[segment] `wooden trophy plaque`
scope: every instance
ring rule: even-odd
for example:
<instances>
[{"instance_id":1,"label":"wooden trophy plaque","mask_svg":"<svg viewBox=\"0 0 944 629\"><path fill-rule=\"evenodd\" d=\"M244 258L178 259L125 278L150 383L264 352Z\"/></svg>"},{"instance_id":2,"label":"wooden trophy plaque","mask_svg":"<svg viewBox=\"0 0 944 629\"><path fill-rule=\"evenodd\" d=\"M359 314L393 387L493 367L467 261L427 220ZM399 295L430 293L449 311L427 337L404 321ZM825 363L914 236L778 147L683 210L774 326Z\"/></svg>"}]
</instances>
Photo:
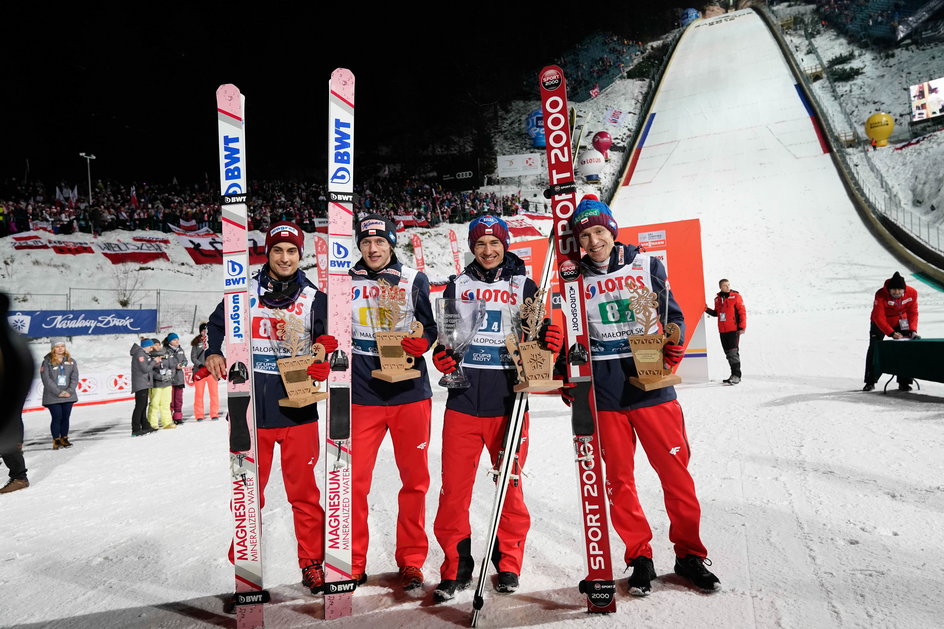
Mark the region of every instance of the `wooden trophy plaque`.
<instances>
[{"instance_id":1,"label":"wooden trophy plaque","mask_svg":"<svg viewBox=\"0 0 944 629\"><path fill-rule=\"evenodd\" d=\"M378 301L378 309L379 316L378 327L386 327L385 331L375 331L375 339L382 368L371 371L371 377L387 382L398 382L418 378L421 374L414 366L417 359L405 351L400 343L406 337L417 338L423 336L424 326L418 321L411 322L409 331L391 331L407 317L403 307L406 300L405 292L379 279L380 293Z\"/></svg>"},{"instance_id":2,"label":"wooden trophy plaque","mask_svg":"<svg viewBox=\"0 0 944 629\"><path fill-rule=\"evenodd\" d=\"M514 387L514 392L539 392L555 390L561 386L561 382L553 380L554 356L553 352L541 348L540 343L536 339L544 320L544 292L542 289L534 297L525 299L519 311L523 341L519 341L519 334L510 334L506 336L506 347L513 358L517 370L518 382Z\"/></svg>"},{"instance_id":3,"label":"wooden trophy plaque","mask_svg":"<svg viewBox=\"0 0 944 629\"><path fill-rule=\"evenodd\" d=\"M681 378L664 367L663 347L670 341L677 344L680 338L680 327L673 323L664 326L664 334L644 334L630 335L628 339L638 376L630 376L628 380L633 385L645 391L649 391L681 383ZM639 287L632 291L633 295L630 299L630 309L634 312L636 321L645 330L650 330L658 324L658 299L656 293L644 287Z\"/></svg>"},{"instance_id":4,"label":"wooden trophy plaque","mask_svg":"<svg viewBox=\"0 0 944 629\"><path fill-rule=\"evenodd\" d=\"M325 357L325 348L318 343L311 345L311 354L300 354L307 346L304 324L297 316L288 314L283 310L275 310L275 317L279 320L276 324L276 338L290 352L290 357L277 359L277 365L288 396L279 400L279 405L284 407L299 408L310 405L327 398L328 394L319 390L322 383L313 382L306 371L313 361L323 361Z\"/></svg>"}]
</instances>

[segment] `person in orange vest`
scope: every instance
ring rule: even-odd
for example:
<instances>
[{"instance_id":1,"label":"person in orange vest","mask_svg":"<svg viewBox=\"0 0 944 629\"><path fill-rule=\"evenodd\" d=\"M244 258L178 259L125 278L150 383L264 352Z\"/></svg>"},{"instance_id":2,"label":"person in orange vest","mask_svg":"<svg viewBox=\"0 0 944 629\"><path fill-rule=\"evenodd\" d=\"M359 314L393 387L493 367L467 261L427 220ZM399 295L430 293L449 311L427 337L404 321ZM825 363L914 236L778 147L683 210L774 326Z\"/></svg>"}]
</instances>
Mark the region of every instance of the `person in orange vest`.
<instances>
[{"instance_id":1,"label":"person in orange vest","mask_svg":"<svg viewBox=\"0 0 944 629\"><path fill-rule=\"evenodd\" d=\"M706 306L705 311L708 315L718 318L718 327L721 341L731 372L730 377L722 382L732 385L738 384L741 379L741 364L739 354L739 337L745 333L746 327L746 312L741 295L736 291L731 289L729 280L722 278L719 282L719 291L715 297L713 309Z\"/></svg>"}]
</instances>

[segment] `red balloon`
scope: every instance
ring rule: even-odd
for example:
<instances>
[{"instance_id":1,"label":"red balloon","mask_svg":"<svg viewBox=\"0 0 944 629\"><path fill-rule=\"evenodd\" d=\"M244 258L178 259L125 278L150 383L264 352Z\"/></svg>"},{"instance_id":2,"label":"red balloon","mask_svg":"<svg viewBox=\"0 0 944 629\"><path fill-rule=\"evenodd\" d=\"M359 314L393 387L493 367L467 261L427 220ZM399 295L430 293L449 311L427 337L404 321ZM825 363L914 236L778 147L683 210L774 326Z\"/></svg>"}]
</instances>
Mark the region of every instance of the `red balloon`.
<instances>
[{"instance_id":1,"label":"red balloon","mask_svg":"<svg viewBox=\"0 0 944 629\"><path fill-rule=\"evenodd\" d=\"M600 131L595 134L592 139L592 146L606 157L608 157L607 152L612 144L612 139L610 134L605 131Z\"/></svg>"}]
</instances>

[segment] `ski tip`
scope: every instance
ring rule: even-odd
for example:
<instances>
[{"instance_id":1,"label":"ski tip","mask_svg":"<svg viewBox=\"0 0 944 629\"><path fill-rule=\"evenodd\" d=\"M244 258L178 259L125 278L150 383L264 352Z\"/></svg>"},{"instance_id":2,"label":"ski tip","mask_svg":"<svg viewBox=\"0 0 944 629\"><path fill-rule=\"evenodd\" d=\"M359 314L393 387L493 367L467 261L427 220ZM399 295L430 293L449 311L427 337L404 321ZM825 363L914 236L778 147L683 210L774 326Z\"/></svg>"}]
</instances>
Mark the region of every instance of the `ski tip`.
<instances>
[{"instance_id":1,"label":"ski tip","mask_svg":"<svg viewBox=\"0 0 944 629\"><path fill-rule=\"evenodd\" d=\"M560 67L553 65L544 67L539 76L539 80L542 91L555 92L560 88L564 87L565 83L564 74Z\"/></svg>"},{"instance_id":2,"label":"ski tip","mask_svg":"<svg viewBox=\"0 0 944 629\"><path fill-rule=\"evenodd\" d=\"M216 92L218 111L239 119L242 119L243 100L239 88L232 84L224 84L219 86Z\"/></svg>"},{"instance_id":3,"label":"ski tip","mask_svg":"<svg viewBox=\"0 0 944 629\"><path fill-rule=\"evenodd\" d=\"M330 88L331 92L335 94L352 105L354 102L354 96L355 78L351 70L344 68L336 68L331 74Z\"/></svg>"}]
</instances>

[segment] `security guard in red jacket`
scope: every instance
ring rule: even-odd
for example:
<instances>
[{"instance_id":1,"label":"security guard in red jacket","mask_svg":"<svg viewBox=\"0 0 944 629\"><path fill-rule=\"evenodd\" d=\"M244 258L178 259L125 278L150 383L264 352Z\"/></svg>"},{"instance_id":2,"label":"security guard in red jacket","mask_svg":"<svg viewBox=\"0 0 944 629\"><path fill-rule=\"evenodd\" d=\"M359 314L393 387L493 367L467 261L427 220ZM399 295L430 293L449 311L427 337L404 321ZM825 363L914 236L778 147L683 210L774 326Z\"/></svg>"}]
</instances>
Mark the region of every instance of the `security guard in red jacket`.
<instances>
[{"instance_id":1,"label":"security guard in red jacket","mask_svg":"<svg viewBox=\"0 0 944 629\"><path fill-rule=\"evenodd\" d=\"M871 316L870 335L870 342L867 354L863 391L871 391L881 374L873 373L873 356L875 345L887 337L897 339L917 337L918 319L918 297L915 289L906 285L904 278L896 271L875 294ZM898 376L899 390L910 391L913 378Z\"/></svg>"},{"instance_id":2,"label":"security guard in red jacket","mask_svg":"<svg viewBox=\"0 0 944 629\"><path fill-rule=\"evenodd\" d=\"M731 289L729 280L722 278L719 282L719 291L715 297L713 309L706 307L705 311L708 315L718 318L718 328L723 349L731 370L731 376L722 382L732 385L739 384L741 377L741 364L739 354L739 339L746 329L746 312L741 295L736 291Z\"/></svg>"}]
</instances>

